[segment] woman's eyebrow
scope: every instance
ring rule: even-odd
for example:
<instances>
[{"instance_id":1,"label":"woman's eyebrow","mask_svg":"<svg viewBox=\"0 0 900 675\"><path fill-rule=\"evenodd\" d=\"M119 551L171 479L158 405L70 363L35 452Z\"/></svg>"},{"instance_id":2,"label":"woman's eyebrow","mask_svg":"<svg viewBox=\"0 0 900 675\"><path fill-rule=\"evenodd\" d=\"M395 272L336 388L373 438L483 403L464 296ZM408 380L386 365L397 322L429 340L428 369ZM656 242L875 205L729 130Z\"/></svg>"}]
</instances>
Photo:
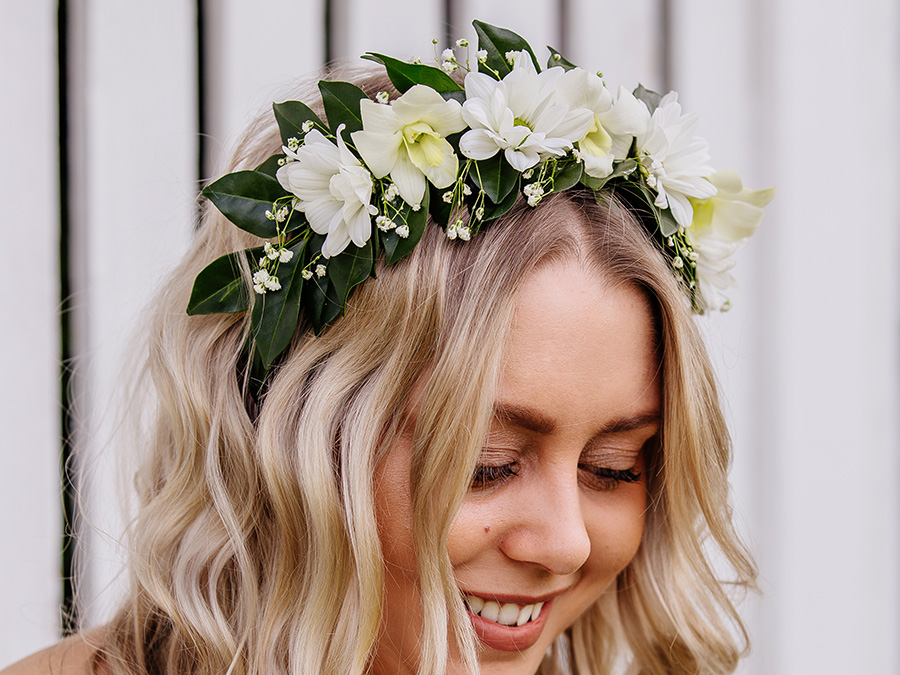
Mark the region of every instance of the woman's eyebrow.
<instances>
[{"instance_id":1,"label":"woman's eyebrow","mask_svg":"<svg viewBox=\"0 0 900 675\"><path fill-rule=\"evenodd\" d=\"M509 423L540 434L549 434L554 432L558 426L554 421L530 409L500 402L494 405L494 417L503 422ZM593 438L596 439L605 436L645 428L649 426L661 424L661 413L655 409L615 419L598 431Z\"/></svg>"},{"instance_id":2,"label":"woman's eyebrow","mask_svg":"<svg viewBox=\"0 0 900 675\"><path fill-rule=\"evenodd\" d=\"M515 425L540 434L549 434L556 430L556 425L553 421L546 417L541 415L534 411L526 408L502 403L496 403L493 408L495 418L503 422L511 423Z\"/></svg>"}]
</instances>

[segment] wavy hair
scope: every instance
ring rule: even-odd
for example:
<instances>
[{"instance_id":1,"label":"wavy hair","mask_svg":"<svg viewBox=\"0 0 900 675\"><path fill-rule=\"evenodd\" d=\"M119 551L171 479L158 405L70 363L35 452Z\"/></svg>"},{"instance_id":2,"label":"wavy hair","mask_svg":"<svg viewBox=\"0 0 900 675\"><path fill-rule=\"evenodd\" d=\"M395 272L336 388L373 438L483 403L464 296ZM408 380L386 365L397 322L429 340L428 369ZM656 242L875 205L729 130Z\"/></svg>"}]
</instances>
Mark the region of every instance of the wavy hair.
<instances>
[{"instance_id":1,"label":"wavy hair","mask_svg":"<svg viewBox=\"0 0 900 675\"><path fill-rule=\"evenodd\" d=\"M753 586L754 564L733 529L728 502L729 439L707 355L677 282L633 215L612 196L598 200L588 191L571 190L548 197L536 210L522 203L468 243L451 242L432 223L411 255L356 289L343 316L316 338L303 321L258 408L248 395L244 372L249 313L189 317L184 311L196 273L218 256L254 243L208 206L190 252L159 293L150 315L144 373L156 399L144 440L145 457L135 479L140 503L130 533L130 593L108 628L98 660L117 675L191 675L364 674L371 663L381 620L385 571L376 522L373 478L376 466L404 428L404 414L414 386L425 381L415 429L411 473L412 524L420 576L423 624L418 672L429 675L446 673L448 653L457 649L470 672L477 672L476 641L455 583L445 544L453 517L468 488L491 417L494 392L518 287L529 272L554 261L576 259L598 268L607 278L642 289L653 309L663 387L663 424L659 441L648 462L649 507L639 553L602 598L559 638L539 669L541 675L612 673L618 664L644 675L733 672L747 637L726 582L718 577L710 556L721 558L737 586ZM226 170L254 167L281 147L277 130L267 114L251 125ZM335 78L354 80L370 95L389 86L382 76L344 72ZM307 86L292 96L309 102L316 98Z\"/></svg>"}]
</instances>

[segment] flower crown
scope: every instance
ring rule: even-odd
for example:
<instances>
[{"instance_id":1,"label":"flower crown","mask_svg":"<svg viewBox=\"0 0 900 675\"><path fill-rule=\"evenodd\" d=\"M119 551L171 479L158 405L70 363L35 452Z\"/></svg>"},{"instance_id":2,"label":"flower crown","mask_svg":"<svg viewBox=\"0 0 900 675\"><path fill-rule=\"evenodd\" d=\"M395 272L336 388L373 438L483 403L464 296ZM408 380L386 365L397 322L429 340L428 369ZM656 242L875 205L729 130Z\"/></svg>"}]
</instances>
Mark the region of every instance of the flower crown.
<instances>
[{"instance_id":1,"label":"flower crown","mask_svg":"<svg viewBox=\"0 0 900 675\"><path fill-rule=\"evenodd\" d=\"M632 93L620 87L614 98L599 75L574 66L551 47L547 67L542 69L530 45L516 33L475 20L478 45L474 67L470 65L468 41L460 39L455 45L467 53L462 63L452 48L435 55L439 68L370 52L363 57L382 64L400 96L380 91L373 101L354 83L319 81L327 124L302 101L274 103L274 111L284 148L254 170L227 174L202 191L234 225L265 240L262 246L225 255L211 263L197 276L187 310L190 315L251 311L254 371L263 375L290 343L298 324L301 305L317 334L342 313L351 290L373 274L381 254L389 266L407 255L420 240L429 213L450 239L466 242L483 227L511 209L521 192L533 208L548 194L578 187L612 192L635 213L672 267L695 311L729 308L722 291L733 283L731 254L754 232L775 189L748 191L734 172L715 172L709 165L708 142L695 136L696 116L683 114L675 92L662 96L640 86ZM242 255L252 271L253 302L240 262ZM449 75L460 68L466 70L463 87Z\"/></svg>"}]
</instances>

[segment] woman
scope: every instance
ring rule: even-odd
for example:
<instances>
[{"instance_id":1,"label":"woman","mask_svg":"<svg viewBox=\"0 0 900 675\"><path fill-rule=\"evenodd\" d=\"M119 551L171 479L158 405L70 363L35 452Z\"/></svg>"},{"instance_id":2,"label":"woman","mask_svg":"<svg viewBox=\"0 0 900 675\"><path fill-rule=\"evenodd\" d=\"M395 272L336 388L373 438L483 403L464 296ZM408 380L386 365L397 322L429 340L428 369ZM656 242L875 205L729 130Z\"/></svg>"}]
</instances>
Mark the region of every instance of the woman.
<instances>
[{"instance_id":1,"label":"woman","mask_svg":"<svg viewBox=\"0 0 900 675\"><path fill-rule=\"evenodd\" d=\"M730 584L752 586L754 566L733 530L727 498L730 446L708 360L690 313L722 306L730 254L752 230L768 194L744 191L732 174L714 174L706 164L706 149L673 99L642 90L613 98L596 77L551 54L550 67L540 70L527 43L513 33L475 22L484 45L462 88L442 71L378 57L390 75L350 73L320 85L325 111L287 102L248 131L226 176L205 191L219 210L207 209L192 251L161 292L153 315L146 372L158 398L137 481L141 505L132 529L131 593L111 624L14 667L12 673L57 671L115 673L612 673L729 673L737 666L743 625L709 556L731 569ZM463 65L445 51L440 63L446 73Z\"/></svg>"}]
</instances>

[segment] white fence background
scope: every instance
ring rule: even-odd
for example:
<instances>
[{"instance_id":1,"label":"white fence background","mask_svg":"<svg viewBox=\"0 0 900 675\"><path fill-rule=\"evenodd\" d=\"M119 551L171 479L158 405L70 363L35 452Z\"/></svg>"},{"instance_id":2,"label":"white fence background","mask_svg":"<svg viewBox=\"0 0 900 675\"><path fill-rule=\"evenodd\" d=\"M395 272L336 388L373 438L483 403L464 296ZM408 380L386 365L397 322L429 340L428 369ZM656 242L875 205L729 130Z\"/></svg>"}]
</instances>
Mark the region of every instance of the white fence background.
<instances>
[{"instance_id":1,"label":"white fence background","mask_svg":"<svg viewBox=\"0 0 900 675\"><path fill-rule=\"evenodd\" d=\"M900 113L900 5L894 0L481 0L330 0L332 55L353 57L367 50L428 57L431 36L470 36L471 17L514 28L535 44L560 46L579 64L602 69L610 82L676 88L686 109L701 112L701 132L711 141L716 167L740 169L750 187L779 186L760 233L743 253L735 311L705 322L729 406L736 443L736 504L761 566L764 596L746 604L755 648L740 672L770 675L900 674L900 246L898 117ZM129 329L152 288L183 251L190 236L198 181L198 0L69 0L69 149L72 328L77 367L74 389L81 428L95 431L91 479L84 487L90 521L111 534L117 530L110 449L102 447L112 428L110 411ZM8 307L0 340L0 667L59 638L61 507L60 479L59 170L57 107L57 1L0 0L0 281ZM202 33L207 48L205 101L209 152L218 156L252 113L276 97L279 84L313 70L324 60L326 0L206 0ZM83 612L94 623L109 615L117 553L111 538L84 533L89 549Z\"/></svg>"}]
</instances>

